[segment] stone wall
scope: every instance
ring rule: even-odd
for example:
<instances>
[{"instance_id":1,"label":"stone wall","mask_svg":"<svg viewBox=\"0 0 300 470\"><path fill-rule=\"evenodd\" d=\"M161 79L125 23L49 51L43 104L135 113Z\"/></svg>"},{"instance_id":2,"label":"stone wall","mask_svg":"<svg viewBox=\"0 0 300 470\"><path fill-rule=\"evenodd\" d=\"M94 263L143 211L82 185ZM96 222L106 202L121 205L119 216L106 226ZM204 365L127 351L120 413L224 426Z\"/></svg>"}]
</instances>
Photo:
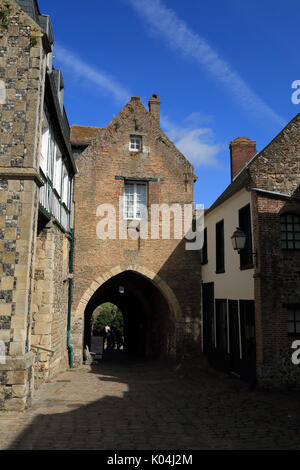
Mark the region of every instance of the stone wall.
<instances>
[{"instance_id":1,"label":"stone wall","mask_svg":"<svg viewBox=\"0 0 300 470\"><path fill-rule=\"evenodd\" d=\"M266 148L250 166L250 187L263 189L283 194L283 196L259 192L252 192L252 211L254 242L254 246L257 251L257 264L255 268L255 302L256 324L257 360L257 377L259 385L269 388L278 388L287 387L300 389L300 366L294 365L291 360L293 351L291 347L293 340L298 338L287 334L287 311L286 304L300 304L300 250L286 250L281 248L280 231L280 215L286 213L300 214L299 184L300 178L300 115L297 115L286 127ZM284 197L288 194L292 198Z\"/></svg>"},{"instance_id":2,"label":"stone wall","mask_svg":"<svg viewBox=\"0 0 300 470\"><path fill-rule=\"evenodd\" d=\"M34 357L30 345L31 314L36 228L40 179L38 173L38 163L41 128L41 121L44 91L46 56L42 42L43 32L12 0L0 3L1 12L7 3L10 7L3 13L0 28L0 78L6 85L6 99L0 106L0 126L1 130L0 153L0 284L1 322L0 339L5 344L7 356L0 366L0 398L2 407L6 396L5 406L8 409L21 408L30 402L32 387L32 368Z\"/></svg>"},{"instance_id":3,"label":"stone wall","mask_svg":"<svg viewBox=\"0 0 300 470\"><path fill-rule=\"evenodd\" d=\"M65 234L57 225L54 221L50 222L45 225L41 222L41 217L40 215L37 240L33 298L32 313L31 341L33 345L38 345L54 351L53 355L41 350L39 354L39 377L41 381L47 380L57 375L60 371L65 370L68 365L67 336L68 297L69 287L68 277L69 273L69 257L70 243L69 236Z\"/></svg>"}]
</instances>

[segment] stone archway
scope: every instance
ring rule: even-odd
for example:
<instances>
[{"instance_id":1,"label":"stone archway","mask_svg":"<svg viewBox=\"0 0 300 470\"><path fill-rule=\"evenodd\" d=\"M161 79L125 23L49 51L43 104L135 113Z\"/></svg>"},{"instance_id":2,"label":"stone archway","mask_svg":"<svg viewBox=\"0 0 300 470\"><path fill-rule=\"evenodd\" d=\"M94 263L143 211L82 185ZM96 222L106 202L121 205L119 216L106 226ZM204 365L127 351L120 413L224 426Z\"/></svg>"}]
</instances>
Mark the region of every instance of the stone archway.
<instances>
[{"instance_id":1,"label":"stone archway","mask_svg":"<svg viewBox=\"0 0 300 470\"><path fill-rule=\"evenodd\" d=\"M181 319L181 310L177 299L173 291L163 279L158 275L144 267L137 265L132 265L125 268L117 266L104 273L92 282L89 287L82 296L72 317L72 325L73 323L71 338L74 351L74 355L75 363L81 363L82 359L82 352L85 332L86 316L91 314L91 304L94 308L97 302L104 299L108 300L108 297L101 296L101 292L116 279L125 279L133 274L137 275L142 278L155 288L161 297L161 302L166 302L170 324L168 336L168 355L175 355L176 345L176 323ZM150 332L147 337L147 343L150 343ZM145 304L140 298L140 305ZM140 297L137 291L135 297ZM145 289L141 285L141 290Z\"/></svg>"}]
</instances>

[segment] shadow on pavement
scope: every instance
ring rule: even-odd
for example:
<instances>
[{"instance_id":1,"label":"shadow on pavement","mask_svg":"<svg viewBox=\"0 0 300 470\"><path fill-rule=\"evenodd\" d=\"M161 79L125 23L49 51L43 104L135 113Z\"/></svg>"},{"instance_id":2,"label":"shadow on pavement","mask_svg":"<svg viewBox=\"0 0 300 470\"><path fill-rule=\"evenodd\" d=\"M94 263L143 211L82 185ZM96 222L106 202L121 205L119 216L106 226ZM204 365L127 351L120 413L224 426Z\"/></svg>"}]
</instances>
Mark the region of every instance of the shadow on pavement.
<instances>
[{"instance_id":1,"label":"shadow on pavement","mask_svg":"<svg viewBox=\"0 0 300 470\"><path fill-rule=\"evenodd\" d=\"M67 373L70 378L63 391L38 407L39 415L34 416L33 420L11 445L10 449L121 449L170 450L217 449L299 449L300 400L296 395L249 391L246 385L235 379L230 380L209 373L203 369L188 371L182 366L168 363L137 360L125 355L111 354L98 365L93 365L89 372L76 371ZM103 395L101 398L91 401L91 397Z\"/></svg>"}]
</instances>

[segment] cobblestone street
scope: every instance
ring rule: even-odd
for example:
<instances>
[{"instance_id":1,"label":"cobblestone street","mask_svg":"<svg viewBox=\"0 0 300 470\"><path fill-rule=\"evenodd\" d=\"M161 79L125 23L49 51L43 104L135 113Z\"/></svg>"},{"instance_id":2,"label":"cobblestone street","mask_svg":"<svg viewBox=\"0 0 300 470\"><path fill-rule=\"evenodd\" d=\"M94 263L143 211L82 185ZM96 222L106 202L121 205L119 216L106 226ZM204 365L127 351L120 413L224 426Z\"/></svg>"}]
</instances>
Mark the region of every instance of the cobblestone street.
<instances>
[{"instance_id":1,"label":"cobblestone street","mask_svg":"<svg viewBox=\"0 0 300 470\"><path fill-rule=\"evenodd\" d=\"M49 383L43 385L34 398L32 407L25 412L0 411L0 449L143 449L168 450L219 449L300 449L300 398L295 392L271 393L249 390L248 385L230 376L213 372L207 367L195 366L187 373L185 368L160 363L120 361L105 361L99 366L82 368L63 373Z\"/></svg>"}]
</instances>

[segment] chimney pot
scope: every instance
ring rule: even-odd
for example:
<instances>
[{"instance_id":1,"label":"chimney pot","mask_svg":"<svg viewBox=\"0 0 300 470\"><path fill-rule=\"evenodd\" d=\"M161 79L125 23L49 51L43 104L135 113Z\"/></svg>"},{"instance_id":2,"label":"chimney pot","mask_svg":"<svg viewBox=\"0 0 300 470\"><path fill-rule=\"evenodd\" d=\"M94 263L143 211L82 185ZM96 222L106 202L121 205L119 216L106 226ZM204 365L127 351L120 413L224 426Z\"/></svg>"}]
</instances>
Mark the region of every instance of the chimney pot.
<instances>
[{"instance_id":1,"label":"chimney pot","mask_svg":"<svg viewBox=\"0 0 300 470\"><path fill-rule=\"evenodd\" d=\"M239 137L231 141L229 146L230 150L231 170L231 181L235 177L247 162L255 155L256 151L256 142L246 137Z\"/></svg>"},{"instance_id":2,"label":"chimney pot","mask_svg":"<svg viewBox=\"0 0 300 470\"><path fill-rule=\"evenodd\" d=\"M148 103L149 109L150 114L160 123L160 100L157 94L153 94L150 99Z\"/></svg>"}]
</instances>

